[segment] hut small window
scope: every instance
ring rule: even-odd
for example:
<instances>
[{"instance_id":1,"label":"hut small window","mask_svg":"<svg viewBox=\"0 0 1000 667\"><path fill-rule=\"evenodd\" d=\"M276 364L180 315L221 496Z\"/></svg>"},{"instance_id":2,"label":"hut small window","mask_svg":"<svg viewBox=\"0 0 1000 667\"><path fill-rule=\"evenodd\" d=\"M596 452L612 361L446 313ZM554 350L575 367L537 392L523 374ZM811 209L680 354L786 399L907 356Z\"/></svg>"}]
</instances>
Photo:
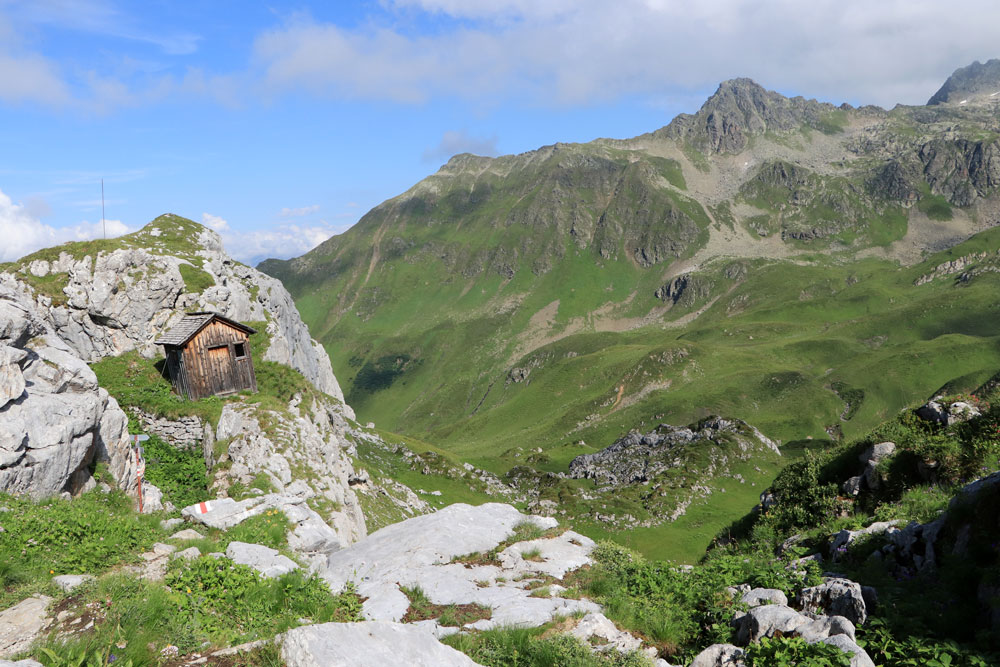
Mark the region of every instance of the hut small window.
<instances>
[{"instance_id":1,"label":"hut small window","mask_svg":"<svg viewBox=\"0 0 1000 667\"><path fill-rule=\"evenodd\" d=\"M236 359L241 359L247 357L246 351L246 347L245 343L241 342L234 343L234 351Z\"/></svg>"}]
</instances>

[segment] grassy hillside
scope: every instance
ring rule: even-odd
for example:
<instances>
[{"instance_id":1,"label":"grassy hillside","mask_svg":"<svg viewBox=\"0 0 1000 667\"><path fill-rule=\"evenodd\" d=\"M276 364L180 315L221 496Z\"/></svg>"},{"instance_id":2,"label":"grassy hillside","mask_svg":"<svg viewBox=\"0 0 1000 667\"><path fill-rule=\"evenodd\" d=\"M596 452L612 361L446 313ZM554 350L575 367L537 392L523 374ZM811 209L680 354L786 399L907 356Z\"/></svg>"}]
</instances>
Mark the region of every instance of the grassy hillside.
<instances>
[{"instance_id":1,"label":"grassy hillside","mask_svg":"<svg viewBox=\"0 0 1000 667\"><path fill-rule=\"evenodd\" d=\"M998 180L988 165L1000 150L995 117L982 107L838 108L799 99L787 100L743 80L724 84L697 115L680 117L663 130L629 140L551 146L524 154L493 159L461 154L412 189L374 208L354 227L295 260L264 262L260 267L287 285L314 337L325 345L348 399L364 422L429 443L501 475L521 464L542 472L562 472L574 456L600 450L631 429L648 431L660 423L689 424L713 413L746 421L784 443L852 438L943 387L970 388L999 363L996 258L1000 237L995 231ZM730 511L710 500L699 523L709 535ZM766 484L782 463L764 460L751 472ZM756 480L742 489L747 501L756 493ZM654 549L665 540L655 531L647 540Z\"/></svg>"}]
</instances>

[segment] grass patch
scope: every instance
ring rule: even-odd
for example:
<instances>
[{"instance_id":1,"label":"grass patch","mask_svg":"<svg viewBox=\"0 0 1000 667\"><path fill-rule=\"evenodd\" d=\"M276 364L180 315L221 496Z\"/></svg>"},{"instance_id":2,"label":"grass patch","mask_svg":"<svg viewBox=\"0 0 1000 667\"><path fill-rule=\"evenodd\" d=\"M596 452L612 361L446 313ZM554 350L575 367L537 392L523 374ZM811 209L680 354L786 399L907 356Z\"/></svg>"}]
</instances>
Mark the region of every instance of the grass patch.
<instances>
[{"instance_id":1,"label":"grass patch","mask_svg":"<svg viewBox=\"0 0 1000 667\"><path fill-rule=\"evenodd\" d=\"M116 357L108 357L90 365L100 384L124 407L136 407L155 416L174 419L184 416L196 416L212 424L217 424L225 401L218 397L209 397L197 400L188 400L173 393L171 384L165 373L163 360L148 360L133 350Z\"/></svg>"},{"instance_id":2,"label":"grass patch","mask_svg":"<svg viewBox=\"0 0 1000 667\"><path fill-rule=\"evenodd\" d=\"M52 637L30 652L46 664L91 664L132 664L136 666L160 664L174 651L181 655L269 637L301 624L300 618L318 622L361 620L361 599L349 588L337 596L332 595L321 580L295 572L273 579L266 579L250 568L225 559L204 556L193 561L175 561L164 583L145 581L129 575L117 574L106 576L87 588L67 607L71 617L83 617L94 623L93 631L67 643ZM261 649L260 659L274 659L273 650ZM253 663L253 655L238 659Z\"/></svg>"},{"instance_id":3,"label":"grass patch","mask_svg":"<svg viewBox=\"0 0 1000 667\"><path fill-rule=\"evenodd\" d=\"M187 263L180 263L178 268L185 285L185 289L187 293L200 293L216 284L215 280L212 275L202 269Z\"/></svg>"},{"instance_id":4,"label":"grass patch","mask_svg":"<svg viewBox=\"0 0 1000 667\"><path fill-rule=\"evenodd\" d=\"M459 627L484 619L492 618L492 610L488 607L476 604L448 605L440 605L432 603L420 586L404 587L399 588L410 599L410 606L401 622L408 623L436 619L442 626Z\"/></svg>"},{"instance_id":5,"label":"grass patch","mask_svg":"<svg viewBox=\"0 0 1000 667\"><path fill-rule=\"evenodd\" d=\"M134 514L131 499L117 491L106 493L93 491L73 500L50 498L36 502L28 498L0 495L0 507L7 508L0 516L4 530L0 535L0 572L5 590L12 585L34 582L43 586L53 575L90 573L99 574L119 564L136 561L139 553L148 549L159 535L158 517Z\"/></svg>"}]
</instances>

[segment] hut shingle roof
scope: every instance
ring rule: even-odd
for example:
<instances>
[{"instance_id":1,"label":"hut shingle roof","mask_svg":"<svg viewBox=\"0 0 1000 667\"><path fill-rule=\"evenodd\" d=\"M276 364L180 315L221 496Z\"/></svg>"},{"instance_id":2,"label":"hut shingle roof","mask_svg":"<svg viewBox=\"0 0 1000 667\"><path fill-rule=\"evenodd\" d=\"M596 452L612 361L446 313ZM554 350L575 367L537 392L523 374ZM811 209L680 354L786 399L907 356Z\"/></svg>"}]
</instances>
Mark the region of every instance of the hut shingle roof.
<instances>
[{"instance_id":1,"label":"hut shingle roof","mask_svg":"<svg viewBox=\"0 0 1000 667\"><path fill-rule=\"evenodd\" d=\"M216 319L224 322L249 334L257 332L252 328L213 312L198 312L188 314L169 329L163 332L154 344L159 345L183 346L200 331L212 321Z\"/></svg>"}]
</instances>

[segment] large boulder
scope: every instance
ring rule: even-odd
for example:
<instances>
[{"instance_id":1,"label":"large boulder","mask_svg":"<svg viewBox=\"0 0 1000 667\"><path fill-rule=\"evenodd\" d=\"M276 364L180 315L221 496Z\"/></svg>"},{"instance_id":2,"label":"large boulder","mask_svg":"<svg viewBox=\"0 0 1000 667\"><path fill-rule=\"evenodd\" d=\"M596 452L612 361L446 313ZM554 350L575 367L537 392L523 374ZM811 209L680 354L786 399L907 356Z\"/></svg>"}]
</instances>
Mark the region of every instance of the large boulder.
<instances>
[{"instance_id":1,"label":"large boulder","mask_svg":"<svg viewBox=\"0 0 1000 667\"><path fill-rule=\"evenodd\" d=\"M755 607L768 604L783 605L787 606L788 602L787 596L781 591L776 589L759 588L755 588L744 593L741 597L741 601L751 607Z\"/></svg>"},{"instance_id":2,"label":"large boulder","mask_svg":"<svg viewBox=\"0 0 1000 667\"><path fill-rule=\"evenodd\" d=\"M821 610L826 613L845 617L856 625L863 624L867 619L867 610L861 585L848 579L836 577L827 578L821 585L802 589L799 596L800 604L805 611L816 613Z\"/></svg>"},{"instance_id":3,"label":"large boulder","mask_svg":"<svg viewBox=\"0 0 1000 667\"><path fill-rule=\"evenodd\" d=\"M410 667L474 667L478 664L464 654L440 642L433 634L416 625L377 621L355 623L331 623L294 628L285 633L281 642L281 655L287 667L384 667L388 665L406 665Z\"/></svg>"},{"instance_id":4,"label":"large boulder","mask_svg":"<svg viewBox=\"0 0 1000 667\"><path fill-rule=\"evenodd\" d=\"M736 641L742 645L757 641L764 637L782 636L795 634L799 628L810 623L812 619L785 605L772 604L755 607L745 614L734 619L733 624L736 629Z\"/></svg>"}]
</instances>

